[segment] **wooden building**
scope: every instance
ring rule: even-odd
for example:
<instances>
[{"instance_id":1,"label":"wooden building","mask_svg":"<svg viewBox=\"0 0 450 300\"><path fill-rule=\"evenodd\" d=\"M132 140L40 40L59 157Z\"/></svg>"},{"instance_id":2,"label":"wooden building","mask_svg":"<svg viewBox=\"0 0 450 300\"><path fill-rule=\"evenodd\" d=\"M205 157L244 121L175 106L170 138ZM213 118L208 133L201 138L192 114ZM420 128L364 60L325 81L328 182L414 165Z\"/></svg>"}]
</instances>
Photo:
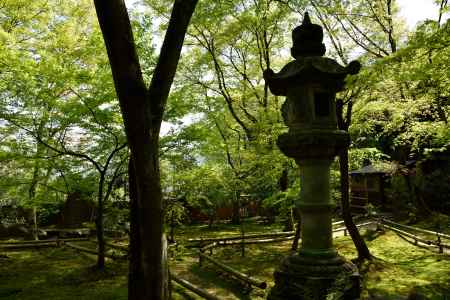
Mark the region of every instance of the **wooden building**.
<instances>
[{"instance_id":1,"label":"wooden building","mask_svg":"<svg viewBox=\"0 0 450 300\"><path fill-rule=\"evenodd\" d=\"M384 171L380 170L369 164L358 170L353 171L349 173L350 177L350 204L353 210L365 210L366 205L371 204L378 207L385 208L387 203L386 198L386 180L388 173Z\"/></svg>"}]
</instances>

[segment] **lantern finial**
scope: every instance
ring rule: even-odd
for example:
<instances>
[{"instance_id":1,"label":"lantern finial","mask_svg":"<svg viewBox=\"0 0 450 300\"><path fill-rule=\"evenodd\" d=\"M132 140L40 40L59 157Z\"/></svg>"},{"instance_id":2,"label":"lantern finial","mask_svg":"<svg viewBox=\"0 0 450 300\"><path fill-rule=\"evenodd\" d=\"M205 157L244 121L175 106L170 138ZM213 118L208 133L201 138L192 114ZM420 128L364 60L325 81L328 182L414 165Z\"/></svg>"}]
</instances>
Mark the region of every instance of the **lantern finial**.
<instances>
[{"instance_id":1,"label":"lantern finial","mask_svg":"<svg viewBox=\"0 0 450 300\"><path fill-rule=\"evenodd\" d=\"M291 49L291 54L294 58L310 56L323 56L326 50L324 44L322 43L323 39L323 31L321 26L316 24L312 24L309 15L307 11L305 13L302 24L294 29L292 33L293 45Z\"/></svg>"}]
</instances>

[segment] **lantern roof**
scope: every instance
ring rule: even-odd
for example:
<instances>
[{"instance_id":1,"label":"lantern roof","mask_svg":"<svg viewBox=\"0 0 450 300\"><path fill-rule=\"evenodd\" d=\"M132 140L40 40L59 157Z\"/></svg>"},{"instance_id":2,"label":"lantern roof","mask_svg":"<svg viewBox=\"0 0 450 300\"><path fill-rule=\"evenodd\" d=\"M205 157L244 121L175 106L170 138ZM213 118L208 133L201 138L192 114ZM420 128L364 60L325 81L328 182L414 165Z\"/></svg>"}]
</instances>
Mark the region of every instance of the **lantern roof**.
<instances>
[{"instance_id":1,"label":"lantern roof","mask_svg":"<svg viewBox=\"0 0 450 300\"><path fill-rule=\"evenodd\" d=\"M269 69L264 72L264 78L268 84L271 91L274 95L281 96L287 96L287 88L294 86L310 82L319 83L329 87L336 92L343 89L345 77L350 74L357 74L359 71L361 66L358 61L353 61L346 67L342 66L333 59L319 56L312 56L308 57L300 57L284 66L278 74Z\"/></svg>"},{"instance_id":2,"label":"lantern roof","mask_svg":"<svg viewBox=\"0 0 450 300\"><path fill-rule=\"evenodd\" d=\"M293 45L291 49L291 56L296 59L288 63L279 73L274 73L270 68L264 72L264 78L268 84L271 91L274 95L286 96L288 88L307 83L316 83L321 84L334 92L341 91L344 87L344 81L346 76L350 74L357 74L361 67L359 62L353 61L346 67L342 66L334 60L330 58L322 57L326 50L323 41L323 30L321 26L316 24L312 24L308 13L306 12L301 25L295 28L292 32Z\"/></svg>"}]
</instances>

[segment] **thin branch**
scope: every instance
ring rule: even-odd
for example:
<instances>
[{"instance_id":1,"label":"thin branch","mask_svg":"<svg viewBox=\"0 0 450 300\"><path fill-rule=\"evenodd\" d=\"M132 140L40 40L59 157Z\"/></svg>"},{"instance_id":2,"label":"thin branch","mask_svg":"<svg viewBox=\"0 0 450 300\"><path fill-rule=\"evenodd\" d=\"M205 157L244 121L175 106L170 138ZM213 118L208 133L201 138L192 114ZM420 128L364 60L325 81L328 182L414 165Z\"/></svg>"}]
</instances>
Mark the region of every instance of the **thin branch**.
<instances>
[{"instance_id":1,"label":"thin branch","mask_svg":"<svg viewBox=\"0 0 450 300\"><path fill-rule=\"evenodd\" d=\"M107 184L107 190L105 195L103 198L104 202L108 200L110 196L115 182L120 175L121 174L120 172L122 168L125 164L128 161L129 157L128 155L124 155L119 163L119 164L115 169L113 175L111 179Z\"/></svg>"},{"instance_id":2,"label":"thin branch","mask_svg":"<svg viewBox=\"0 0 450 300\"><path fill-rule=\"evenodd\" d=\"M72 88L69 88L70 91L79 98L79 99L84 105L88 110L96 123L97 124L99 125L111 134L117 143L118 143L118 138L109 126L108 126L99 120L98 120L96 112L90 107L84 97L82 96L76 91Z\"/></svg>"}]
</instances>

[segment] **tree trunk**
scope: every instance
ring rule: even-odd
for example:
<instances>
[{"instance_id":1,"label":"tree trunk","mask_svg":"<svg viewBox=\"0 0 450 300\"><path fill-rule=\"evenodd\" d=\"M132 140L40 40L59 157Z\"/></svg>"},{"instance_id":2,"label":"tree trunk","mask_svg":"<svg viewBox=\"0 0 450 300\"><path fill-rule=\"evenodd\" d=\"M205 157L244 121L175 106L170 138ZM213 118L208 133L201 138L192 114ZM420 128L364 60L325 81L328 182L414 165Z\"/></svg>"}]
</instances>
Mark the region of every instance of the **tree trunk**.
<instances>
[{"instance_id":1,"label":"tree trunk","mask_svg":"<svg viewBox=\"0 0 450 300\"><path fill-rule=\"evenodd\" d=\"M438 20L437 21L438 27L442 26L441 25L442 16L443 16L446 10L446 8L448 4L448 0L441 0L441 2L439 6Z\"/></svg>"},{"instance_id":2,"label":"tree trunk","mask_svg":"<svg viewBox=\"0 0 450 300\"><path fill-rule=\"evenodd\" d=\"M288 166L284 167L281 174L278 182L280 190L281 191L283 192L287 190L288 188L289 181L288 174Z\"/></svg>"},{"instance_id":3,"label":"tree trunk","mask_svg":"<svg viewBox=\"0 0 450 300\"><path fill-rule=\"evenodd\" d=\"M162 242L163 226L162 203L162 193L160 183L159 163L158 154L158 138L152 138L150 145L145 145L148 151L133 154L132 158L135 176L135 183L133 187L138 188L135 193L137 200L133 208L137 209L137 225L134 229L138 230L140 249L136 249L139 253L139 262L142 274L144 279L143 286L138 287L139 291L139 297L134 299L164 299L165 292L162 291L164 287L162 282L164 271L162 263ZM144 135L141 140L145 140Z\"/></svg>"},{"instance_id":4,"label":"tree trunk","mask_svg":"<svg viewBox=\"0 0 450 300\"><path fill-rule=\"evenodd\" d=\"M103 215L103 189L105 177L105 173L101 173L99 180L98 194L97 198L98 200L97 209L97 214L95 222L96 226L96 230L98 246L97 267L99 270L103 270L105 266L105 242L104 238Z\"/></svg>"},{"instance_id":5,"label":"tree trunk","mask_svg":"<svg viewBox=\"0 0 450 300\"><path fill-rule=\"evenodd\" d=\"M339 157L340 172L341 186L340 185L341 193L342 217L343 217L345 225L348 230L356 248L358 253L358 259L363 260L368 259L369 261L372 257L368 248L364 240L361 236L356 226L353 221L350 210L349 198L349 194L348 155L348 151L349 150L345 149L340 152Z\"/></svg>"},{"instance_id":6,"label":"tree trunk","mask_svg":"<svg viewBox=\"0 0 450 300\"><path fill-rule=\"evenodd\" d=\"M241 257L245 257L245 242L244 244L245 238L245 234L244 223L241 219L240 228L240 232L241 240L242 242L240 246L241 246Z\"/></svg>"},{"instance_id":7,"label":"tree trunk","mask_svg":"<svg viewBox=\"0 0 450 300\"><path fill-rule=\"evenodd\" d=\"M34 240L39 240L38 228L37 215L37 207L35 206L33 206L33 234Z\"/></svg>"},{"instance_id":8,"label":"tree trunk","mask_svg":"<svg viewBox=\"0 0 450 300\"><path fill-rule=\"evenodd\" d=\"M298 221L297 225L293 242L291 248L292 251L297 251L300 237L301 231L301 221Z\"/></svg>"},{"instance_id":9,"label":"tree trunk","mask_svg":"<svg viewBox=\"0 0 450 300\"><path fill-rule=\"evenodd\" d=\"M349 177L348 148L342 149L339 154L340 178L340 187L341 197L342 215L346 227L349 232L358 253L358 259L362 260L366 259L370 260L372 257L368 248L364 240L361 236L356 226L353 221L350 210L349 195ZM336 104L336 111L338 128L347 132L351 122L352 108L352 100L348 100L346 119L344 121L343 112L343 108L344 104L342 99L337 99Z\"/></svg>"},{"instance_id":10,"label":"tree trunk","mask_svg":"<svg viewBox=\"0 0 450 300\"><path fill-rule=\"evenodd\" d=\"M168 241L170 243L174 243L175 241L174 237L175 225L174 212L172 209L170 220L170 231Z\"/></svg>"},{"instance_id":11,"label":"tree trunk","mask_svg":"<svg viewBox=\"0 0 450 300\"><path fill-rule=\"evenodd\" d=\"M241 221L240 218L240 212L239 214L240 207L239 200L235 199L234 200L232 204L232 218L231 223L235 225L239 225Z\"/></svg>"},{"instance_id":12,"label":"tree trunk","mask_svg":"<svg viewBox=\"0 0 450 300\"><path fill-rule=\"evenodd\" d=\"M140 254L141 244L139 232L139 224L137 200L137 189L134 168L131 157L130 157L128 169L130 206L130 212L129 253L129 263L128 286L128 299L139 299L140 286L145 285L144 276L141 268L140 259Z\"/></svg>"},{"instance_id":13,"label":"tree trunk","mask_svg":"<svg viewBox=\"0 0 450 300\"><path fill-rule=\"evenodd\" d=\"M215 214L213 213L209 215L208 218L208 229L211 229L213 225L215 217Z\"/></svg>"},{"instance_id":14,"label":"tree trunk","mask_svg":"<svg viewBox=\"0 0 450 300\"><path fill-rule=\"evenodd\" d=\"M282 231L289 232L287 231L292 231L294 226L293 212L293 208L289 208L289 210L286 215L284 220L284 224L283 229Z\"/></svg>"},{"instance_id":15,"label":"tree trunk","mask_svg":"<svg viewBox=\"0 0 450 300\"><path fill-rule=\"evenodd\" d=\"M145 86L133 37L131 25L127 10L123 0L94 0L97 15L104 39L111 67L115 88L120 104L127 138L131 153L130 166L133 167L130 173L131 223L130 233L132 253L130 261L129 288L129 299L138 300L154 300L167 299L167 293L163 282L164 266L162 262L162 234L163 230L162 201L162 193L160 184L159 161L159 133L165 106L177 67L187 27L198 0L175 0L165 37L149 88Z\"/></svg>"},{"instance_id":16,"label":"tree trunk","mask_svg":"<svg viewBox=\"0 0 450 300\"><path fill-rule=\"evenodd\" d=\"M163 234L161 244L162 242L162 266L163 264L162 283L163 288L162 291L162 298L165 299L171 299L170 296L170 289L169 291L170 283L169 267L168 262L168 247L167 240L165 234Z\"/></svg>"},{"instance_id":17,"label":"tree trunk","mask_svg":"<svg viewBox=\"0 0 450 300\"><path fill-rule=\"evenodd\" d=\"M32 219L33 217L33 227L32 232L34 240L39 240L38 233L37 214L37 210L36 206L33 202L35 201L36 191L37 186L39 179L39 167L37 161L34 167L33 174L33 175L28 192L29 198L30 203L33 204ZM40 153L39 148L40 145L38 143L38 147L37 156ZM27 224L29 220L29 217L27 217Z\"/></svg>"}]
</instances>

